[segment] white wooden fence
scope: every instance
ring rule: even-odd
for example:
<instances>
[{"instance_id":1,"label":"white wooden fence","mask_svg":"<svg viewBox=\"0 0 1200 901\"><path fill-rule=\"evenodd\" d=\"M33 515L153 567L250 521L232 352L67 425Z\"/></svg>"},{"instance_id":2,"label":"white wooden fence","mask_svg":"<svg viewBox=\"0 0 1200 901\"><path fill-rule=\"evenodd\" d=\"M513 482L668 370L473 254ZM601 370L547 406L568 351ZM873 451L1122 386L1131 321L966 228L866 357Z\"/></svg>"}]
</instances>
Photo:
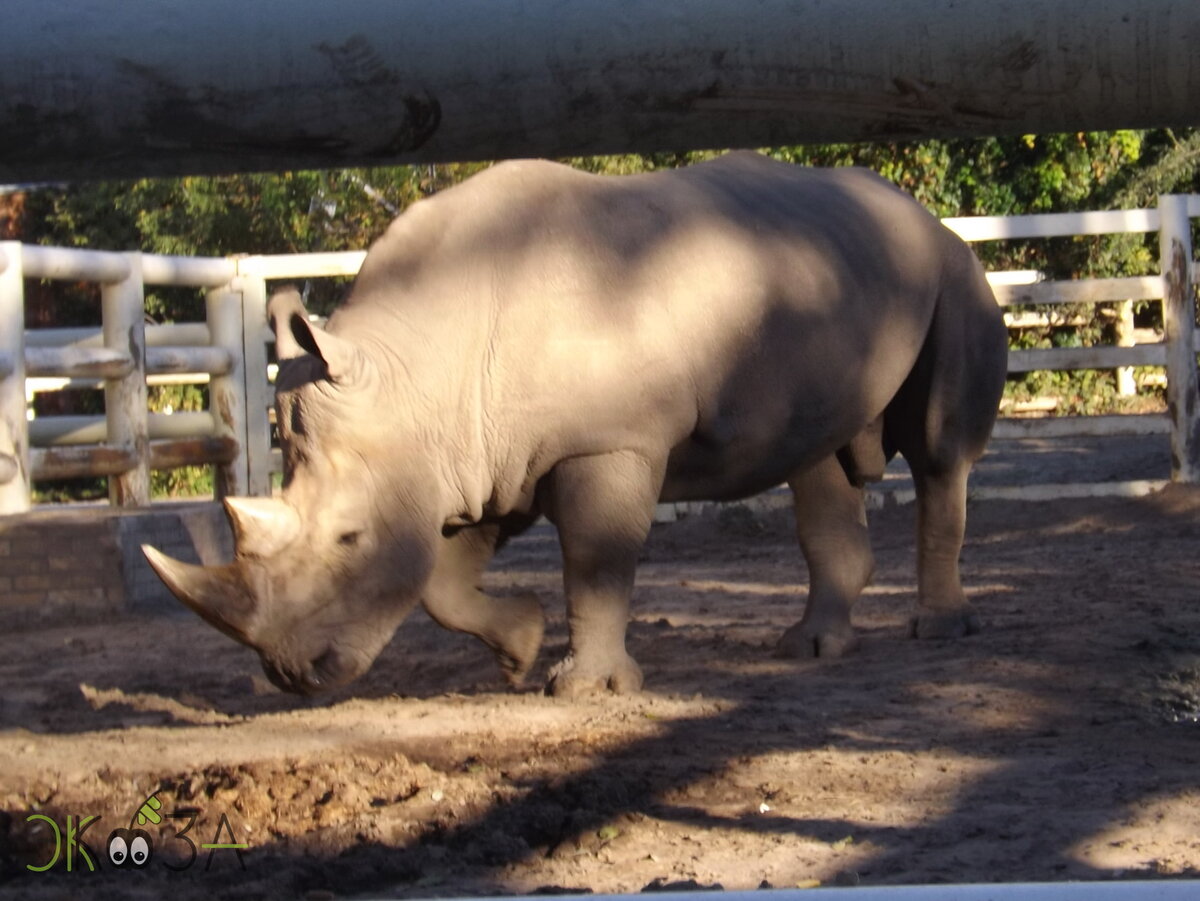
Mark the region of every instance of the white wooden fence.
<instances>
[{"instance_id":1,"label":"white wooden fence","mask_svg":"<svg viewBox=\"0 0 1200 901\"><path fill-rule=\"evenodd\" d=\"M280 469L279 453L270 447L268 345L273 340L265 319L268 281L355 275L365 254L361 252L226 258L186 258L44 247L0 242L0 516L29 509L31 481L108 475L112 503L130 506L150 504L150 471L192 464L214 464L218 493L264 495L272 491L272 474ZM1200 196L1160 196L1157 209L1021 216L946 219L945 224L971 242L1062 236L1159 232L1160 275L1060 282L989 275L1001 306L1158 300L1163 302L1163 340L1141 345L1011 351L1009 372L1159 366L1167 370L1167 415L1122 415L1000 420L994 437L1163 434L1171 440L1173 480L1200 482L1200 412L1197 394L1194 283L1190 218L1200 216ZM25 330L23 280L28 278L100 283L103 326L92 328ZM105 416L27 418L27 379L52 379L55 386L104 383ZM143 308L145 286L190 286L206 290L206 322L146 326ZM196 413L152 414L147 407L147 386L168 377L209 382L210 410Z\"/></svg>"}]
</instances>

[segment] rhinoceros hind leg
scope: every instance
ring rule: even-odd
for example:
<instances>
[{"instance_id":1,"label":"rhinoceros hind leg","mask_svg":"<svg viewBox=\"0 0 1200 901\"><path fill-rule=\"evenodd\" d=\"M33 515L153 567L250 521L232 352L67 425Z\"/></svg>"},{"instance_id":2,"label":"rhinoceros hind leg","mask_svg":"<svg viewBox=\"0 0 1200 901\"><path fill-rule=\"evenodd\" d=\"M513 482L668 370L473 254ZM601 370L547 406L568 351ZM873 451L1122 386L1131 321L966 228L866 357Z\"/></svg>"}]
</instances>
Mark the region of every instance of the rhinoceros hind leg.
<instances>
[{"instance_id":1,"label":"rhinoceros hind leg","mask_svg":"<svg viewBox=\"0 0 1200 901\"><path fill-rule=\"evenodd\" d=\"M852 651L857 643L850 617L851 606L871 580L874 563L869 541L862 488L851 483L836 457L831 456L788 480L794 495L798 539L809 567L810 595L802 619L784 633L777 647L779 656L796 658L837 657Z\"/></svg>"},{"instance_id":2,"label":"rhinoceros hind leg","mask_svg":"<svg viewBox=\"0 0 1200 901\"><path fill-rule=\"evenodd\" d=\"M961 583L959 560L965 532L967 478L970 463L964 459L959 465L932 474L920 472L920 466L913 468L917 494L918 570L918 598L916 611L910 622L911 635L918 638L939 639L957 638L978 632L980 627L978 616L966 600Z\"/></svg>"},{"instance_id":3,"label":"rhinoceros hind leg","mask_svg":"<svg viewBox=\"0 0 1200 901\"><path fill-rule=\"evenodd\" d=\"M570 653L552 672L547 692L557 697L570 698L606 690L621 693L637 692L642 686L642 671L626 651L625 638L638 555L650 528L662 481L663 465L633 452L617 452L570 459L558 463L542 487L545 511L558 529L563 555L563 573L570 637Z\"/></svg>"},{"instance_id":4,"label":"rhinoceros hind leg","mask_svg":"<svg viewBox=\"0 0 1200 901\"><path fill-rule=\"evenodd\" d=\"M948 639L959 638L979 632L981 627L979 617L968 603L962 609L946 611L925 610L916 612L910 620L910 637L924 639Z\"/></svg>"},{"instance_id":5,"label":"rhinoceros hind leg","mask_svg":"<svg viewBox=\"0 0 1200 901\"><path fill-rule=\"evenodd\" d=\"M885 437L905 458L912 472L917 496L918 598L910 632L919 638L951 638L978 631L979 621L965 598L960 579L959 559L965 534L967 480L972 463L982 455L988 442L1004 385L1007 366L1007 333L998 306L975 258L960 251L947 277L928 337L910 375L885 412Z\"/></svg>"}]
</instances>

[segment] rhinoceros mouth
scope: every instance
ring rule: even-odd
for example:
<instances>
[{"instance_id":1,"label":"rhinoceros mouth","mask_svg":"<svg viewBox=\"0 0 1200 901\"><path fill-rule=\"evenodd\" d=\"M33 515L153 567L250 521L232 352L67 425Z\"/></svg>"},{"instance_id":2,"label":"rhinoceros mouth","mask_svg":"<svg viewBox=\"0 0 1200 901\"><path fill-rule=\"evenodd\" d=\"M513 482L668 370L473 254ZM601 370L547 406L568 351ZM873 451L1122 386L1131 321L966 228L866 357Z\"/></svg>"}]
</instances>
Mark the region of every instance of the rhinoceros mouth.
<instances>
[{"instance_id":1,"label":"rhinoceros mouth","mask_svg":"<svg viewBox=\"0 0 1200 901\"><path fill-rule=\"evenodd\" d=\"M364 669L354 657L331 646L313 659L299 667L274 659L266 654L260 654L264 671L271 683L284 692L311 696L333 690L354 680Z\"/></svg>"}]
</instances>

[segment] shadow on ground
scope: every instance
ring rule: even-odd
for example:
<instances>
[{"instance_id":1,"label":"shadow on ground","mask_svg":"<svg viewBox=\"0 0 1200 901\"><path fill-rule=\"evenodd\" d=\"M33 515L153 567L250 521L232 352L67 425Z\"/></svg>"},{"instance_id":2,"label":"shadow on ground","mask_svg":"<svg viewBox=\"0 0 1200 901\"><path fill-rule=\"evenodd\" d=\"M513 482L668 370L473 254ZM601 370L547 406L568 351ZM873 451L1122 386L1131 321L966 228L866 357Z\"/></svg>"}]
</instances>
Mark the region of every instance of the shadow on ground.
<instances>
[{"instance_id":1,"label":"shadow on ground","mask_svg":"<svg viewBox=\"0 0 1200 901\"><path fill-rule=\"evenodd\" d=\"M267 691L249 653L185 617L11 630L0 641L0 673L9 687L0 711L0 754L12 762L0 775L0 862L6 895L42 898L76 892L223 897L429 896L508 893L546 888L627 891L680 881L747 889L762 884L1014 881L1192 875L1200 860L1200 781L1195 772L1200 706L1200 492L1174 488L1148 499L974 505L963 571L986 631L958 642L913 642L904 635L915 592L910 509L883 509L872 520L879 573L855 615L865 641L855 657L825 663L775 661L770 644L796 616L804 573L786 515L715 514L657 529L644 558L630 648L646 668L647 694L571 705L501 689L487 651L420 620L407 625L367 679L337 697L312 703ZM105 816L93 849L153 791L171 812L197 812L196 836L215 837L221 812L249 845L242 858L225 849L177 874L186 846L169 832L155 832L160 853L147 870L29 874L24 864L46 862L52 846L25 821L30 812ZM539 676L566 642L556 599L557 563L551 535L534 532L497 560L494 591L537 590L555 612Z\"/></svg>"}]
</instances>

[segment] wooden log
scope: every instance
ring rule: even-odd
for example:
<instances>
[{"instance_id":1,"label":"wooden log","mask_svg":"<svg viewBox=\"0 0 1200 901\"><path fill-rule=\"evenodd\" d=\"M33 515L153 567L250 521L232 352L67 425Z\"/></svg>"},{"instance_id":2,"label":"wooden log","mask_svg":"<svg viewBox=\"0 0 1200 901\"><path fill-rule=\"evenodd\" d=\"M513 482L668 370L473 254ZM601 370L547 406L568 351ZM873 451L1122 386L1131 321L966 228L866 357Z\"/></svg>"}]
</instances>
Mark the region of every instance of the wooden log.
<instances>
[{"instance_id":1,"label":"wooden log","mask_svg":"<svg viewBox=\"0 0 1200 901\"><path fill-rule=\"evenodd\" d=\"M137 467L140 456L132 446L102 445L33 448L31 452L32 476L34 480L48 480L105 477L115 478Z\"/></svg>"},{"instance_id":2,"label":"wooden log","mask_svg":"<svg viewBox=\"0 0 1200 901\"><path fill-rule=\"evenodd\" d=\"M197 465L211 465L224 466L230 464L237 458L239 451L239 443L231 438L222 436L208 436L198 438L151 442L150 464L152 469L160 470Z\"/></svg>"},{"instance_id":3,"label":"wooden log","mask_svg":"<svg viewBox=\"0 0 1200 901\"><path fill-rule=\"evenodd\" d=\"M25 365L27 377L54 377L108 379L122 379L133 371L134 363L127 352L110 348L86 348L66 347L56 348L27 346L25 350Z\"/></svg>"},{"instance_id":4,"label":"wooden log","mask_svg":"<svg viewBox=\"0 0 1200 901\"><path fill-rule=\"evenodd\" d=\"M27 244L21 246L21 255L25 277L70 281L88 281L106 284L114 284L128 279L131 274L129 255L115 252L44 246Z\"/></svg>"},{"instance_id":5,"label":"wooden log","mask_svg":"<svg viewBox=\"0 0 1200 901\"><path fill-rule=\"evenodd\" d=\"M1170 433L1170 422L1165 416L1158 414L1129 414L1125 415L1076 416L1032 418L1002 418L997 421L992 433L992 440L1031 438L1053 439L1057 438L1165 435Z\"/></svg>"},{"instance_id":6,"label":"wooden log","mask_svg":"<svg viewBox=\"0 0 1200 901\"><path fill-rule=\"evenodd\" d=\"M97 444L109 441L106 418L102 416L58 416L39 418L29 422L29 432L33 445L39 447ZM186 411L169 414L148 414L147 419L147 432L150 440L167 439L180 439L210 436L215 432L213 416L208 411Z\"/></svg>"},{"instance_id":7,"label":"wooden log","mask_svg":"<svg viewBox=\"0 0 1200 901\"><path fill-rule=\"evenodd\" d=\"M1138 344L1135 325L1134 304L1132 300L1122 300L1118 306L1115 323L1116 329L1117 345L1121 347L1132 347ZM1136 396L1137 392L1137 385L1133 367L1126 367L1117 368L1118 395L1127 397Z\"/></svg>"},{"instance_id":8,"label":"wooden log","mask_svg":"<svg viewBox=\"0 0 1200 901\"><path fill-rule=\"evenodd\" d=\"M126 353L133 362L133 368L123 379L106 381L105 404L108 440L115 445L132 447L138 459L135 467L109 477L110 501L119 506L142 506L150 504L150 487L148 449L149 440L147 415L148 399L145 368L146 356L143 287L141 279L139 254L128 254L124 256L130 275L122 281L103 285L101 293L103 328L106 347Z\"/></svg>"},{"instance_id":9,"label":"wooden log","mask_svg":"<svg viewBox=\"0 0 1200 901\"><path fill-rule=\"evenodd\" d=\"M249 473L246 375L244 359L244 345L243 296L241 291L227 285L208 292L206 298L206 317L215 347L229 359L230 363L221 374L215 373L209 388L209 403L218 436L231 442L238 451L216 468L214 483L217 497L243 495L249 492Z\"/></svg>"},{"instance_id":10,"label":"wooden log","mask_svg":"<svg viewBox=\"0 0 1200 901\"><path fill-rule=\"evenodd\" d=\"M268 297L264 278L252 276L238 276L232 287L241 294L244 333L243 338L246 396L245 412L247 432L245 442L248 470L247 493L257 496L270 496L272 490L272 462L271 431L269 412L273 406L273 391L267 379L268 365L267 345L275 339L267 322L266 309Z\"/></svg>"},{"instance_id":11,"label":"wooden log","mask_svg":"<svg viewBox=\"0 0 1200 901\"><path fill-rule=\"evenodd\" d=\"M1167 354L1166 346L1162 344L1147 344L1130 348L1110 346L1067 348L1044 348L1010 351L1008 369L1011 374L1043 370L1058 371L1088 369L1113 369L1123 366L1161 366L1166 362Z\"/></svg>"},{"instance_id":12,"label":"wooden log","mask_svg":"<svg viewBox=\"0 0 1200 901\"><path fill-rule=\"evenodd\" d=\"M1042 282L1034 284L1014 285L993 285L993 292L1000 306L1093 303L1122 300L1139 300L1158 299L1163 296L1162 279L1158 276L1135 277Z\"/></svg>"},{"instance_id":13,"label":"wooden log","mask_svg":"<svg viewBox=\"0 0 1200 901\"><path fill-rule=\"evenodd\" d=\"M237 264L231 259L216 257L191 257L142 254L142 275L144 284L152 285L212 288L226 283L234 277Z\"/></svg>"},{"instance_id":14,"label":"wooden log","mask_svg":"<svg viewBox=\"0 0 1200 901\"><path fill-rule=\"evenodd\" d=\"M290 279L353 276L357 274L366 255L366 251L344 251L338 252L299 254L278 254L266 256L247 256L237 260L238 274L261 279Z\"/></svg>"},{"instance_id":15,"label":"wooden log","mask_svg":"<svg viewBox=\"0 0 1200 901\"><path fill-rule=\"evenodd\" d=\"M1193 64L1200 4L1175 0L999 0L918 4L863 0L850 5L813 0L692 0L685 5L654 0L451 0L398 4L393 0L90 0L7 2L1 38L0 182L387 165L408 163L867 140L877 141L1195 125L1200 68Z\"/></svg>"},{"instance_id":16,"label":"wooden log","mask_svg":"<svg viewBox=\"0 0 1200 901\"><path fill-rule=\"evenodd\" d=\"M1002 501L1045 502L1068 498L1087 498L1110 497L1135 498L1148 496L1162 490L1168 483L1164 480L1131 480L1129 481L1093 483L1050 483L1008 486L981 486L969 489L968 498L973 501L997 500Z\"/></svg>"},{"instance_id":17,"label":"wooden log","mask_svg":"<svg viewBox=\"0 0 1200 901\"><path fill-rule=\"evenodd\" d=\"M99 348L104 346L103 329L98 327L85 327L38 329L26 330L25 341L27 347L50 347ZM203 347L212 344L206 323L170 323L159 325L146 325L145 338L147 347Z\"/></svg>"},{"instance_id":18,"label":"wooden log","mask_svg":"<svg viewBox=\"0 0 1200 901\"><path fill-rule=\"evenodd\" d=\"M230 373L235 363L228 349L217 347L153 347L146 350L146 371L151 374L206 373L213 375L224 375Z\"/></svg>"},{"instance_id":19,"label":"wooden log","mask_svg":"<svg viewBox=\"0 0 1200 901\"><path fill-rule=\"evenodd\" d=\"M206 347L211 345L211 337L206 323L201 322L171 323L146 326L146 348L175 347Z\"/></svg>"},{"instance_id":20,"label":"wooden log","mask_svg":"<svg viewBox=\"0 0 1200 901\"><path fill-rule=\"evenodd\" d=\"M992 240L1005 240L1127 233L1143 233L1155 231L1159 226L1158 211L1153 209L1090 211L1058 213L1043 213L1009 216L949 217L942 220L944 225L969 242Z\"/></svg>"},{"instance_id":21,"label":"wooden log","mask_svg":"<svg viewBox=\"0 0 1200 901\"><path fill-rule=\"evenodd\" d=\"M129 446L88 445L65 447L34 448L31 454L34 481L119 476L138 466L138 454ZM194 465L217 465L230 462L237 454L237 443L225 438L209 436L199 438L156 441L150 442L150 464L152 469L162 470Z\"/></svg>"}]
</instances>

